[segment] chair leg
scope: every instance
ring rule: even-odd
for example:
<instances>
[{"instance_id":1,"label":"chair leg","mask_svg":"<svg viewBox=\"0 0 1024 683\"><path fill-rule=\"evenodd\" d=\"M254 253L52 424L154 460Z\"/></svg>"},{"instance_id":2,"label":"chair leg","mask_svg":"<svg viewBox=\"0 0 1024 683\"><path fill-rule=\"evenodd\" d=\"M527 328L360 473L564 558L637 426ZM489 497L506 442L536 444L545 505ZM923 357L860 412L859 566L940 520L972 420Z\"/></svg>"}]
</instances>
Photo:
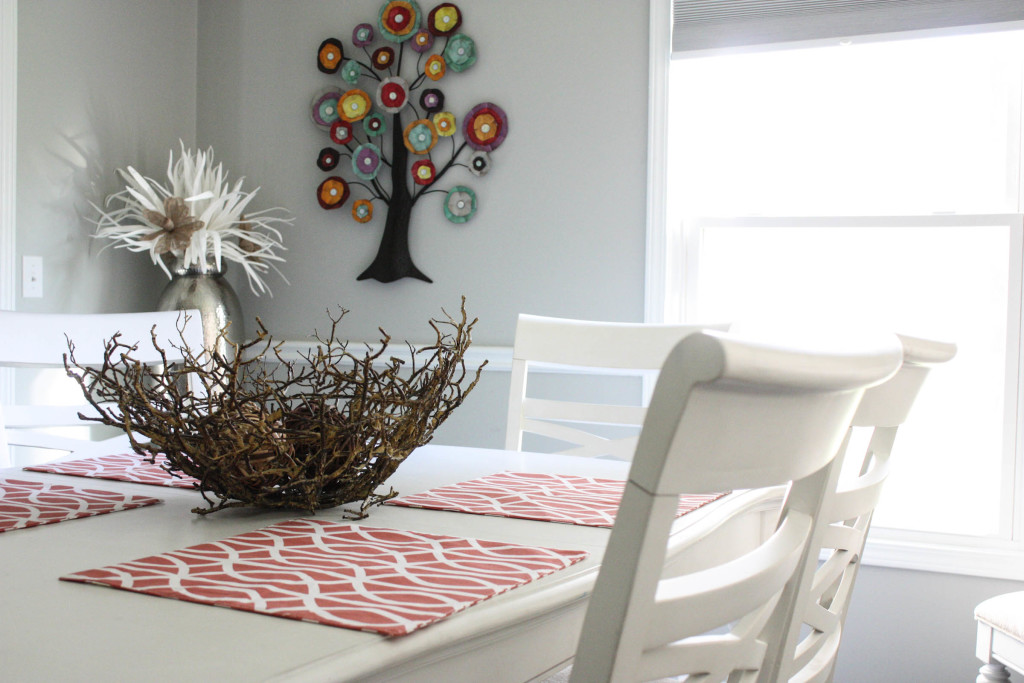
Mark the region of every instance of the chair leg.
<instances>
[{"instance_id":1,"label":"chair leg","mask_svg":"<svg viewBox=\"0 0 1024 683\"><path fill-rule=\"evenodd\" d=\"M1008 670L1000 663L994 661L984 664L979 670L979 674L976 679L976 683L1007 683L1011 680Z\"/></svg>"}]
</instances>

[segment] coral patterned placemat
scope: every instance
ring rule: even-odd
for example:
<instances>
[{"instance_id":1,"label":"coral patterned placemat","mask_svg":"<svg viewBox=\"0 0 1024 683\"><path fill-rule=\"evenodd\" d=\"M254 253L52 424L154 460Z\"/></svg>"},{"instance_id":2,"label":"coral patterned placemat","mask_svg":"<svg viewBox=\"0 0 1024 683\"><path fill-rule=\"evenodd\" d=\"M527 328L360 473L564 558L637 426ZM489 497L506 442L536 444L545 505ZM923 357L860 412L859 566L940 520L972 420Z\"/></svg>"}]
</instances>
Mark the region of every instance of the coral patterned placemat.
<instances>
[{"instance_id":1,"label":"coral patterned placemat","mask_svg":"<svg viewBox=\"0 0 1024 683\"><path fill-rule=\"evenodd\" d=\"M186 488L194 488L196 480L185 475L173 476L165 469L166 457L161 454L155 455L155 463L150 463L144 457L133 453L115 454L47 464L28 466L24 470L121 481L145 484Z\"/></svg>"},{"instance_id":2,"label":"coral patterned placemat","mask_svg":"<svg viewBox=\"0 0 1024 683\"><path fill-rule=\"evenodd\" d=\"M159 499L94 489L80 489L72 486L11 479L0 479L0 532L30 527L135 508L159 503Z\"/></svg>"},{"instance_id":3,"label":"coral patterned placemat","mask_svg":"<svg viewBox=\"0 0 1024 683\"><path fill-rule=\"evenodd\" d=\"M389 500L386 504L573 524L600 527L612 527L625 487L625 481L591 478L582 476L536 473L503 472L476 479L434 489L418 494L402 496ZM697 509L727 494L680 495L679 516Z\"/></svg>"},{"instance_id":4,"label":"coral patterned placemat","mask_svg":"<svg viewBox=\"0 0 1024 683\"><path fill-rule=\"evenodd\" d=\"M588 556L586 551L554 549L338 523L315 519L295 519L216 542L206 543L117 565L74 573L61 580L98 584L155 595L389 635L403 635L502 592L562 569Z\"/></svg>"}]
</instances>

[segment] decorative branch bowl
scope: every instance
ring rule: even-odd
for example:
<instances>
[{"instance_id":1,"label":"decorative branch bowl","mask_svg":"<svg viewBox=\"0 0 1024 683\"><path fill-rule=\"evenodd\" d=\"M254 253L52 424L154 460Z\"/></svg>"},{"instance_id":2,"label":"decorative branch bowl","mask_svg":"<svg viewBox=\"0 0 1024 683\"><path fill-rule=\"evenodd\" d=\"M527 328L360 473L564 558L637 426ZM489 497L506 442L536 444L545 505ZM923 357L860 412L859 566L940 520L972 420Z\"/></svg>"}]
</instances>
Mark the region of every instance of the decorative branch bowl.
<instances>
[{"instance_id":1,"label":"decorative branch bowl","mask_svg":"<svg viewBox=\"0 0 1024 683\"><path fill-rule=\"evenodd\" d=\"M459 316L428 322L437 337L434 344L417 349L407 344L411 361L385 355L391 338L381 329L380 347L356 354L337 335L345 310L332 316L329 336L316 335L316 344L298 360L285 359L259 320L257 339L243 344L229 344L234 357L188 348L183 336L180 348L185 362L146 367L131 356L138 346L126 345L116 333L106 344L103 367L89 368L76 363L72 341L64 364L100 417L81 417L125 430L135 452L152 459L154 453L165 453L170 474L194 477L209 507L193 509L199 515L239 506L315 510L361 501L358 511L344 511L348 518L365 518L368 509L398 494L393 489L383 494L376 491L415 448L430 441L434 433L475 386L486 360L470 378L463 361L476 320L467 321L464 297Z\"/></svg>"}]
</instances>

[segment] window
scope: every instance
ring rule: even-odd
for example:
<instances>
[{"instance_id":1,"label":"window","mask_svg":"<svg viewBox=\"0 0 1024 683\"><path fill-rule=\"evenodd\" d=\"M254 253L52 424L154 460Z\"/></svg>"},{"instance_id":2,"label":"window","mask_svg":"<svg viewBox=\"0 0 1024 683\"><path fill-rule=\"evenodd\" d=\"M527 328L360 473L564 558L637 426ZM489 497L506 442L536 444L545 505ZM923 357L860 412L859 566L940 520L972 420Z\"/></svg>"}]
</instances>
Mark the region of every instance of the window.
<instances>
[{"instance_id":1,"label":"window","mask_svg":"<svg viewBox=\"0 0 1024 683\"><path fill-rule=\"evenodd\" d=\"M776 315L860 318L909 334L956 341L960 350L954 362L933 373L897 443L900 451L875 520L875 539L1019 552L1024 538L1014 501L1023 458L1018 442L1022 243L1021 186L1021 75L1024 68L1024 31L987 32L964 35L842 41L783 49L677 56L669 67L665 282L664 310L666 319L724 320ZM904 557L895 566L915 566Z\"/></svg>"}]
</instances>

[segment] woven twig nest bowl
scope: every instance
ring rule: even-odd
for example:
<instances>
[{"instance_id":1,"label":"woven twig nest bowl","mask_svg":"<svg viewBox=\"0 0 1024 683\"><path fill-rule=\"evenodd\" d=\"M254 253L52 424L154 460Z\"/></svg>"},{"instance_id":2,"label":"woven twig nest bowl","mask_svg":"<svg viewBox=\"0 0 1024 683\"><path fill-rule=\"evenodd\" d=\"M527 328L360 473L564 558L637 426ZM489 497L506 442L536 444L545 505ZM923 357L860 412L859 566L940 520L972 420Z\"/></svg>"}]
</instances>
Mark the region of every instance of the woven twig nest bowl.
<instances>
[{"instance_id":1,"label":"woven twig nest bowl","mask_svg":"<svg viewBox=\"0 0 1024 683\"><path fill-rule=\"evenodd\" d=\"M390 338L382 329L380 345L356 354L336 334L346 311L331 317L330 335L316 335L316 345L297 360L284 358L260 321L256 340L232 346L233 358L189 348L181 334L184 363L148 367L131 358L136 346L124 344L117 334L107 342L103 367L85 368L75 361L73 342L65 362L69 374L77 380L99 417L81 417L124 429L135 452L152 459L155 453L165 454L169 473L194 477L209 507L192 510L201 514L243 505L311 511L361 501L358 511L345 510L344 515L361 519L369 508L396 495L395 490L379 493L378 489L416 447L426 443L478 382L483 365L470 377L463 362L475 320L467 322L464 298L459 319L430 320L437 342L417 349L409 345L406 361L386 354Z\"/></svg>"}]
</instances>

